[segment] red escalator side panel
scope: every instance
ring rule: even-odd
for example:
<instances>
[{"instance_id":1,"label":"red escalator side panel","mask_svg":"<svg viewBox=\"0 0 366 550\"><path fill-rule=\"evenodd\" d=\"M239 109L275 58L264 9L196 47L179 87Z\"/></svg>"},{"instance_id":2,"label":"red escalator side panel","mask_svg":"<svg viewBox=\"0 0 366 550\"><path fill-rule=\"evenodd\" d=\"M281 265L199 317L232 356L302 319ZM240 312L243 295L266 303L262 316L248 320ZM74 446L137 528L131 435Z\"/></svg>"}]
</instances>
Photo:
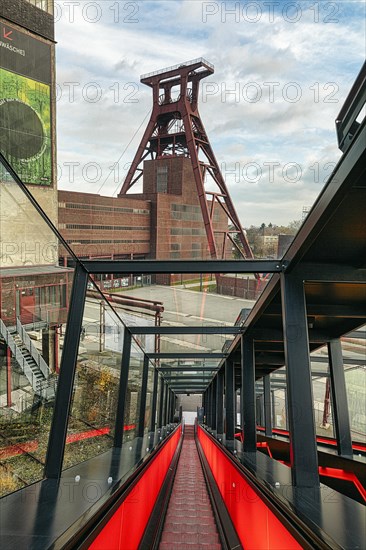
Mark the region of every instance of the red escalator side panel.
<instances>
[{"instance_id":1,"label":"red escalator side panel","mask_svg":"<svg viewBox=\"0 0 366 550\"><path fill-rule=\"evenodd\" d=\"M210 440L201 427L198 427L198 437L214 477L243 547L247 550L286 550L301 549L301 546L260 497L252 488L241 473L221 451L217 445Z\"/></svg>"},{"instance_id":2,"label":"red escalator side panel","mask_svg":"<svg viewBox=\"0 0 366 550\"><path fill-rule=\"evenodd\" d=\"M138 547L163 482L175 451L182 431L179 428L164 446L156 457L151 463L131 492L123 502L90 546L89 550L136 550Z\"/></svg>"}]
</instances>

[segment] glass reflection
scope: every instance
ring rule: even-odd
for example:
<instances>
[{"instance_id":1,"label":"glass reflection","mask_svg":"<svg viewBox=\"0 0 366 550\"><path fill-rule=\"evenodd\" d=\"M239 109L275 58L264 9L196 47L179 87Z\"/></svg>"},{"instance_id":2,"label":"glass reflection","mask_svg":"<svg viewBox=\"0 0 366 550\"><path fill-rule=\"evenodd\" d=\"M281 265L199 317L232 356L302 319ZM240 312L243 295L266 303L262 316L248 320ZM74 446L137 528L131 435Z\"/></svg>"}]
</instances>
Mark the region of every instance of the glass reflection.
<instances>
[{"instance_id":1,"label":"glass reflection","mask_svg":"<svg viewBox=\"0 0 366 550\"><path fill-rule=\"evenodd\" d=\"M50 427L52 420L60 365L74 273L74 269L58 265L59 254L65 253L63 245L59 239L56 230L51 228L32 203L30 199L0 162L0 285L1 307L0 332L0 413L1 435L0 445L1 495L7 494L42 478L47 450ZM57 202L54 198L55 189L42 189L33 185L32 194L41 204L51 220L57 221Z\"/></svg>"}]
</instances>

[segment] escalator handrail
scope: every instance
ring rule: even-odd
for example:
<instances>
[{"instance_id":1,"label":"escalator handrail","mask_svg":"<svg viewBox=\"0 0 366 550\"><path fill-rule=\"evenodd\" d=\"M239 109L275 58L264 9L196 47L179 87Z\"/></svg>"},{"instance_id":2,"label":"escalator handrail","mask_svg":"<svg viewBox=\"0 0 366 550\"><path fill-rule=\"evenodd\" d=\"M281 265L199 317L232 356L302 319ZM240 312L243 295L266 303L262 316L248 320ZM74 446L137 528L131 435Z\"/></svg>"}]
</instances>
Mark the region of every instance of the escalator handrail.
<instances>
[{"instance_id":1,"label":"escalator handrail","mask_svg":"<svg viewBox=\"0 0 366 550\"><path fill-rule=\"evenodd\" d=\"M239 550L243 548L227 509L206 458L200 442L197 436L197 421L196 421L194 430L197 449L205 479L208 492L216 522L223 550L227 550L232 549Z\"/></svg>"},{"instance_id":2,"label":"escalator handrail","mask_svg":"<svg viewBox=\"0 0 366 550\"><path fill-rule=\"evenodd\" d=\"M181 452L184 435L184 424L182 421L182 430L180 438L172 459L166 476L160 490L142 538L140 542L138 550L156 550L158 549L164 524L165 518L171 495L176 472Z\"/></svg>"},{"instance_id":3,"label":"escalator handrail","mask_svg":"<svg viewBox=\"0 0 366 550\"><path fill-rule=\"evenodd\" d=\"M116 511L132 491L153 461L158 458L159 454L181 426L179 423L170 434L161 442L159 442L153 451L148 456L143 458L135 467L135 469L128 478L119 486L116 484L79 518L53 543L52 550L75 550L75 548L82 550L86 550L108 522ZM83 517L85 517L85 521L83 523Z\"/></svg>"},{"instance_id":4,"label":"escalator handrail","mask_svg":"<svg viewBox=\"0 0 366 550\"><path fill-rule=\"evenodd\" d=\"M230 461L234 467L238 470L252 488L288 530L294 538L302 544L304 549L311 549L316 548L322 550L341 550L342 547L332 538L318 526L314 524L310 527L298 514L296 511L289 507L289 503L283 501L278 495L274 494L270 488L232 455L230 451L221 444L201 425L200 427L210 439Z\"/></svg>"}]
</instances>

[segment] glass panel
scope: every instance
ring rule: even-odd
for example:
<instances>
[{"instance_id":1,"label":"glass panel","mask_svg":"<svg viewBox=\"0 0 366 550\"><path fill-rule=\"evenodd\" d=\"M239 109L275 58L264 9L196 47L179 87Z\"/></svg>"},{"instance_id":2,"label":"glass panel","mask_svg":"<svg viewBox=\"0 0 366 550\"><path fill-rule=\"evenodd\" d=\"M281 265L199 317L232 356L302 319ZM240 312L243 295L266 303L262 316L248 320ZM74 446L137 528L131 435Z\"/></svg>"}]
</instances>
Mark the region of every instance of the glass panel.
<instances>
[{"instance_id":1,"label":"glass panel","mask_svg":"<svg viewBox=\"0 0 366 550\"><path fill-rule=\"evenodd\" d=\"M274 401L274 412L273 427L285 430L288 430L287 415L285 397L285 389L277 389L273 391Z\"/></svg>"},{"instance_id":2,"label":"glass panel","mask_svg":"<svg viewBox=\"0 0 366 550\"><path fill-rule=\"evenodd\" d=\"M285 430L288 429L286 402L285 394L286 390L285 388L286 384L286 372L285 368L281 368L271 373L271 384L273 404L272 403L273 419L273 427Z\"/></svg>"},{"instance_id":3,"label":"glass panel","mask_svg":"<svg viewBox=\"0 0 366 550\"><path fill-rule=\"evenodd\" d=\"M113 442L120 375L124 329L123 323L108 302L96 289L90 280L88 287L81 332L74 385L72 406L70 411L63 468L66 468L91 458L113 447Z\"/></svg>"},{"instance_id":4,"label":"glass panel","mask_svg":"<svg viewBox=\"0 0 366 550\"><path fill-rule=\"evenodd\" d=\"M144 358L144 354L140 347L136 343L135 341L132 341L128 385L127 392L124 424L125 426L125 435L124 437L125 441L131 441L136 437L139 420L139 414L141 393L142 377Z\"/></svg>"},{"instance_id":5,"label":"glass panel","mask_svg":"<svg viewBox=\"0 0 366 550\"><path fill-rule=\"evenodd\" d=\"M311 362L313 386L314 404L314 411L316 431L317 435L326 437L335 438L336 436L334 427L334 423L332 407L331 383L330 378L328 353L327 346L324 346L315 353L311 355ZM343 350L344 365L346 369L347 356L349 357L347 350Z\"/></svg>"},{"instance_id":6,"label":"glass panel","mask_svg":"<svg viewBox=\"0 0 366 550\"><path fill-rule=\"evenodd\" d=\"M108 298L119 313L124 322L129 326L147 325L152 326L215 326L221 327L240 326L246 318L255 302L254 298L262 291L254 276L220 276L219 294L215 275L183 275L179 274L165 275L140 275L121 274L104 276L102 281L95 277L97 285L106 293ZM159 338L152 335L137 335L136 338L146 353L155 350L163 352L221 352L227 350L233 338L233 333L227 334L219 331L214 334L179 334L163 335ZM127 285L123 286L121 281L126 281ZM202 360L195 365L202 365ZM220 360L216 360L216 367Z\"/></svg>"},{"instance_id":7,"label":"glass panel","mask_svg":"<svg viewBox=\"0 0 366 550\"><path fill-rule=\"evenodd\" d=\"M0 420L1 428L0 451L0 473L4 479L1 489L1 494L9 493L42 478L54 406L71 290L74 272L72 268L59 265L59 255L67 255L55 232L49 227L22 189L0 163L0 285L1 307L0 332ZM35 185L30 188L33 195L44 207L51 220L57 221L57 188L41 188Z\"/></svg>"},{"instance_id":8,"label":"glass panel","mask_svg":"<svg viewBox=\"0 0 366 550\"><path fill-rule=\"evenodd\" d=\"M352 334L352 337L347 336L342 339L342 346L345 369L345 377L351 429L352 440L366 444L366 368L365 364L366 350L365 326L359 328L359 330Z\"/></svg>"}]
</instances>

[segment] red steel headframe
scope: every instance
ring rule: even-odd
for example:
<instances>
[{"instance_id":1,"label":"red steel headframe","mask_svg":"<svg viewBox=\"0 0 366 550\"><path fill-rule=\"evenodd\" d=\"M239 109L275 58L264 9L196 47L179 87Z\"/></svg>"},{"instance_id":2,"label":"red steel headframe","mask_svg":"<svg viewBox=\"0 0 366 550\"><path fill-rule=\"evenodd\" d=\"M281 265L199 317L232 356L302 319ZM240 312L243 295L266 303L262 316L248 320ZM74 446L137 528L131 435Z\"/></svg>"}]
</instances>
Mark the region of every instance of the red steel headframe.
<instances>
[{"instance_id":1,"label":"red steel headframe","mask_svg":"<svg viewBox=\"0 0 366 550\"><path fill-rule=\"evenodd\" d=\"M225 258L226 241L230 240L243 258L252 259L253 254L241 225L205 130L198 111L199 81L214 72L214 65L201 58L172 67L141 76L141 82L153 89L153 107L150 119L120 192L119 196L125 195L143 174L143 161L148 158L158 159L170 156L184 156L191 159L196 186L204 222L210 254L213 259ZM224 210L233 227L224 234L222 250L220 255L214 236L213 219L216 202ZM204 185L206 174L210 175L218 187L219 192L206 191ZM178 87L179 93L172 98L172 89ZM240 247L234 238L236 234ZM211 198L209 202L207 196Z\"/></svg>"}]
</instances>

